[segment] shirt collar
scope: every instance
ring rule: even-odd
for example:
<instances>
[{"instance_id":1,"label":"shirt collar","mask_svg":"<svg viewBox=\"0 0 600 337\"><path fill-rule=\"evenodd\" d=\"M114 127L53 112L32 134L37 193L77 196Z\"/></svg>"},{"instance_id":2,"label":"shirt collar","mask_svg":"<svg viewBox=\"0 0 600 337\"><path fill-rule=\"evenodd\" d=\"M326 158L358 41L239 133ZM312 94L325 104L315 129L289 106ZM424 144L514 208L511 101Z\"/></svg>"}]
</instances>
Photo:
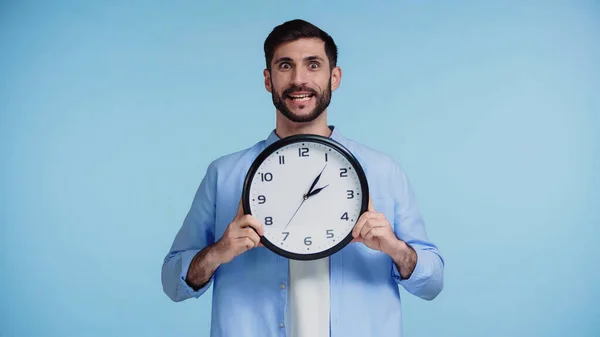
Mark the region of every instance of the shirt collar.
<instances>
[{"instance_id":1,"label":"shirt collar","mask_svg":"<svg viewBox=\"0 0 600 337\"><path fill-rule=\"evenodd\" d=\"M329 138L343 144L344 143L344 139L342 135L337 128L333 125L328 125L329 129L333 132L332 133ZM265 147L269 146L275 142L281 139L276 133L274 128L265 141Z\"/></svg>"}]
</instances>

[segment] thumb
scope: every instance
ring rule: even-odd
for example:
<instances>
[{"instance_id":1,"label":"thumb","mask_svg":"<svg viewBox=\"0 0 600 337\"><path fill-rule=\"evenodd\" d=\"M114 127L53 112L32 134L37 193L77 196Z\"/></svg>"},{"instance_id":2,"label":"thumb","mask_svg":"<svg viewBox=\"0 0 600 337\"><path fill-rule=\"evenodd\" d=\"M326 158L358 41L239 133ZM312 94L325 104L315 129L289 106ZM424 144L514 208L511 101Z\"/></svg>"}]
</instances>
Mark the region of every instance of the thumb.
<instances>
[{"instance_id":1,"label":"thumb","mask_svg":"<svg viewBox=\"0 0 600 337\"><path fill-rule=\"evenodd\" d=\"M373 212L375 212L375 209L373 204L372 201L371 197L369 195L368 211Z\"/></svg>"},{"instance_id":2,"label":"thumb","mask_svg":"<svg viewBox=\"0 0 600 337\"><path fill-rule=\"evenodd\" d=\"M236 217L237 218L239 218L243 216L244 215L244 211L242 202L242 198L240 198L240 202L239 203L237 212Z\"/></svg>"}]
</instances>

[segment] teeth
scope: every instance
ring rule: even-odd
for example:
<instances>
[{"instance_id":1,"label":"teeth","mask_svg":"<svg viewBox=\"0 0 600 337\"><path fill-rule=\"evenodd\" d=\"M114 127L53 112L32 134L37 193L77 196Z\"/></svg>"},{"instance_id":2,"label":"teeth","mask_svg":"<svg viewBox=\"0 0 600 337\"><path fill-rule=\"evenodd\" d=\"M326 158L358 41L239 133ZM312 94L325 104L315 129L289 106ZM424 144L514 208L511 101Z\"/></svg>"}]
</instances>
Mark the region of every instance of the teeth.
<instances>
[{"instance_id":1,"label":"teeth","mask_svg":"<svg viewBox=\"0 0 600 337\"><path fill-rule=\"evenodd\" d=\"M300 102L306 101L310 99L310 94L304 94L300 95L289 95L289 96L293 101Z\"/></svg>"}]
</instances>

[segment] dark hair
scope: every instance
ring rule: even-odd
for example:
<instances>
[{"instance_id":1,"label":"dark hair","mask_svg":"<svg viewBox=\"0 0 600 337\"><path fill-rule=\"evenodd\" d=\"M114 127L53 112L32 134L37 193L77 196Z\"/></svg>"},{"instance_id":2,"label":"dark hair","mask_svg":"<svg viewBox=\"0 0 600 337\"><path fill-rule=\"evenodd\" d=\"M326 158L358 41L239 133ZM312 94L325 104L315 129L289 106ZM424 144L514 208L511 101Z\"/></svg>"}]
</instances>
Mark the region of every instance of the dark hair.
<instances>
[{"instance_id":1,"label":"dark hair","mask_svg":"<svg viewBox=\"0 0 600 337\"><path fill-rule=\"evenodd\" d=\"M332 37L324 31L309 22L299 19L284 22L284 23L275 27L265 40L264 45L264 50L267 70L271 70L271 63L275 50L280 44L297 40L301 38L318 38L325 42L325 52L328 58L331 70L337 65L337 47Z\"/></svg>"}]
</instances>

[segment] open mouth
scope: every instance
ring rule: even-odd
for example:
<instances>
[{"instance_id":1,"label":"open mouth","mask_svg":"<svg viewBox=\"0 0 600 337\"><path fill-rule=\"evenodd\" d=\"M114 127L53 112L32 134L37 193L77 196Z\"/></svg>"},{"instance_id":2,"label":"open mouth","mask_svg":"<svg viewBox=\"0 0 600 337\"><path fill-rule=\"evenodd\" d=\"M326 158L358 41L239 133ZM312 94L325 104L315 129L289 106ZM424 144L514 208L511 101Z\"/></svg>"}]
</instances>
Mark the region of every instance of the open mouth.
<instances>
[{"instance_id":1,"label":"open mouth","mask_svg":"<svg viewBox=\"0 0 600 337\"><path fill-rule=\"evenodd\" d=\"M296 94L290 94L286 97L294 102L305 102L311 99L314 95L315 94L309 93Z\"/></svg>"}]
</instances>

